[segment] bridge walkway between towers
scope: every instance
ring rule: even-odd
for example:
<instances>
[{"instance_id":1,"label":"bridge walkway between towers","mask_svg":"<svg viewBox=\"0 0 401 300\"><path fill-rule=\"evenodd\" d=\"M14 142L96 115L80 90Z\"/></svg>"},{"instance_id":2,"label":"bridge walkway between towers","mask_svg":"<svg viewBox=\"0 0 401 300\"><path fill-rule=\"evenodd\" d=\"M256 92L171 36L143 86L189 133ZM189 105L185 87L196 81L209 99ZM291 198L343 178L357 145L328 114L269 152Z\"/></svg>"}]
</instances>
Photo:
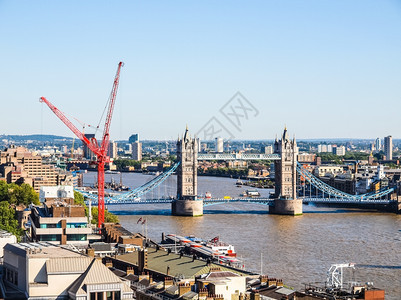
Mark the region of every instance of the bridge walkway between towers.
<instances>
[{"instance_id":1,"label":"bridge walkway between towers","mask_svg":"<svg viewBox=\"0 0 401 300\"><path fill-rule=\"evenodd\" d=\"M351 198L324 198L322 197L318 198L300 197L300 198L304 204L349 204L370 205L374 204L381 205L386 205L391 204L394 200L382 199L371 199L367 200ZM229 198L231 199L223 198L211 198L209 199L201 198L198 200L203 200L203 205L206 206L221 204L238 203L251 203L264 205L269 206L274 206L274 199L266 198ZM110 198L105 201L105 205L133 205L166 204L170 204L176 199L148 199L144 200L140 199L121 199L117 200ZM97 204L96 200L92 200L92 205Z\"/></svg>"}]
</instances>

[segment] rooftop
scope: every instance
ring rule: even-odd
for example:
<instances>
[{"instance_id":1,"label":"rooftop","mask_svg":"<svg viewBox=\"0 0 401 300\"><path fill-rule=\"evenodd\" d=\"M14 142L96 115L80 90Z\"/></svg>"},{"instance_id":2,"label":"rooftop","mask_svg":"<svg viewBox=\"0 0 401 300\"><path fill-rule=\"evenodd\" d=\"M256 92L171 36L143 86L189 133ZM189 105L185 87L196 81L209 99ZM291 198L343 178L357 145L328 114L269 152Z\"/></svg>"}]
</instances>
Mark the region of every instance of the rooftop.
<instances>
[{"instance_id":1,"label":"rooftop","mask_svg":"<svg viewBox=\"0 0 401 300\"><path fill-rule=\"evenodd\" d=\"M148 265L147 269L163 274L167 274L167 268L170 269L168 273L172 276L182 276L185 278L193 278L196 276L209 273L211 269L219 269L228 273L233 273L240 276L249 275L249 273L212 263L208 265L205 260L194 259L191 257L185 256L181 256L178 254L172 253L168 254L168 252L163 250L158 251L152 248L148 248L148 257L147 261ZM138 265L138 252L134 252L132 253L123 254L117 256L117 259L136 265ZM236 276L232 274L231 276Z\"/></svg>"},{"instance_id":2,"label":"rooftop","mask_svg":"<svg viewBox=\"0 0 401 300\"><path fill-rule=\"evenodd\" d=\"M13 236L13 234L7 231L0 229L0 238L7 238Z\"/></svg>"},{"instance_id":3,"label":"rooftop","mask_svg":"<svg viewBox=\"0 0 401 300\"><path fill-rule=\"evenodd\" d=\"M70 249L66 247L59 247L47 242L39 242L35 243L21 243L7 244L4 249L23 257L28 256L32 258L54 258L79 257L83 255Z\"/></svg>"},{"instance_id":4,"label":"rooftop","mask_svg":"<svg viewBox=\"0 0 401 300\"><path fill-rule=\"evenodd\" d=\"M84 290L85 286L89 285L100 284L105 284L109 285L115 283L120 285L123 281L98 260L96 259L92 259L89 266L86 270L71 287L68 292L78 295L85 295L86 293ZM130 287L125 284L122 285L124 292L131 292Z\"/></svg>"}]
</instances>

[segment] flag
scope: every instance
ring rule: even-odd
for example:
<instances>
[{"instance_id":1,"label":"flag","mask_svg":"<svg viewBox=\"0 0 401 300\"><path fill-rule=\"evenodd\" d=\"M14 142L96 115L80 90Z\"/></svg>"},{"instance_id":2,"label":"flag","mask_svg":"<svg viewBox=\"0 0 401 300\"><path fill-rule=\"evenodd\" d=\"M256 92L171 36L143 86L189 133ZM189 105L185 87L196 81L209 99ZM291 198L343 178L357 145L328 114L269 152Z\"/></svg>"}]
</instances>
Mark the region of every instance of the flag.
<instances>
[{"instance_id":1,"label":"flag","mask_svg":"<svg viewBox=\"0 0 401 300\"><path fill-rule=\"evenodd\" d=\"M137 222L138 225L142 220L142 217L140 217Z\"/></svg>"}]
</instances>

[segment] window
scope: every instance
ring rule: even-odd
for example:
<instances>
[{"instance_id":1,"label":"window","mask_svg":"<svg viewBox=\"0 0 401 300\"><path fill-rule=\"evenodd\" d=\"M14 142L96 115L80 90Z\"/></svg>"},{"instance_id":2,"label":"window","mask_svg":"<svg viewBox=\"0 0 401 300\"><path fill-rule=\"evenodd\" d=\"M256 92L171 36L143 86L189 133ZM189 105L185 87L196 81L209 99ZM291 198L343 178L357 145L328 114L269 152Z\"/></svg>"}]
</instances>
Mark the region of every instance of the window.
<instances>
[{"instance_id":1,"label":"window","mask_svg":"<svg viewBox=\"0 0 401 300\"><path fill-rule=\"evenodd\" d=\"M18 285L18 271L13 270L6 268L5 269L5 278L7 281L16 285Z\"/></svg>"},{"instance_id":2,"label":"window","mask_svg":"<svg viewBox=\"0 0 401 300\"><path fill-rule=\"evenodd\" d=\"M69 228L86 228L86 224L84 223L67 223L66 227Z\"/></svg>"},{"instance_id":3,"label":"window","mask_svg":"<svg viewBox=\"0 0 401 300\"><path fill-rule=\"evenodd\" d=\"M60 235L41 235L37 237L40 239L38 240L43 241L60 241L61 239Z\"/></svg>"},{"instance_id":4,"label":"window","mask_svg":"<svg viewBox=\"0 0 401 300\"><path fill-rule=\"evenodd\" d=\"M85 234L68 234L67 236L67 240L70 241L86 241L87 239L87 235Z\"/></svg>"}]
</instances>

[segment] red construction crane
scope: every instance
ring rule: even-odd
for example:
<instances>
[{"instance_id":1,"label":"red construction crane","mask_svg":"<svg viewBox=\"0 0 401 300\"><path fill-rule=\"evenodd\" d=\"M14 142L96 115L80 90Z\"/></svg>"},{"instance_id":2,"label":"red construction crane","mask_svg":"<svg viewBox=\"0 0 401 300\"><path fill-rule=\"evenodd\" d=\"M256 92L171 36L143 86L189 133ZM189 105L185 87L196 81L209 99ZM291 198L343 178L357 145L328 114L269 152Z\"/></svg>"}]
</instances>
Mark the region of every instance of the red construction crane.
<instances>
[{"instance_id":1,"label":"red construction crane","mask_svg":"<svg viewBox=\"0 0 401 300\"><path fill-rule=\"evenodd\" d=\"M104 181L105 163L109 163L109 158L107 155L109 143L109 130L111 122L114 106L116 96L119 83L120 71L124 63L119 62L116 74L114 80L113 87L109 98L107 115L104 128L102 140L100 146L98 144L96 139L94 138L90 140L84 135L84 133L77 129L75 125L69 121L67 117L44 97L40 97L40 102L45 102L54 113L97 157L97 161L96 161L98 173L98 228L100 228L104 222L104 213L105 209L104 198Z\"/></svg>"}]
</instances>

